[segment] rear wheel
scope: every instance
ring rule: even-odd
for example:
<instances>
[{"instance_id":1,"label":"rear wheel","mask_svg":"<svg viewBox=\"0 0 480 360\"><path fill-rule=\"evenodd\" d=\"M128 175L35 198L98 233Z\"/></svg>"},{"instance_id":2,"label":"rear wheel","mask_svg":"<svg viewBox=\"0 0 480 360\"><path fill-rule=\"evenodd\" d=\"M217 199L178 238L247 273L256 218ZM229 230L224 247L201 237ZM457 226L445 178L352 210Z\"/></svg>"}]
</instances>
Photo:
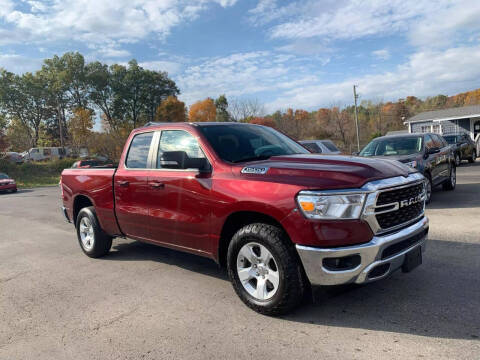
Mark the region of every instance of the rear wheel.
<instances>
[{"instance_id":1,"label":"rear wheel","mask_svg":"<svg viewBox=\"0 0 480 360\"><path fill-rule=\"evenodd\" d=\"M455 162L456 166L459 166L461 162L461 159L459 153L456 153L455 158Z\"/></svg>"},{"instance_id":2,"label":"rear wheel","mask_svg":"<svg viewBox=\"0 0 480 360\"><path fill-rule=\"evenodd\" d=\"M443 185L443 190L454 190L456 186L456 168L452 163L450 170L449 179L444 182Z\"/></svg>"},{"instance_id":3,"label":"rear wheel","mask_svg":"<svg viewBox=\"0 0 480 360\"><path fill-rule=\"evenodd\" d=\"M245 226L236 233L229 245L227 257L228 274L236 293L247 306L260 313L270 315L277 315L289 312L303 300L305 284L301 267L294 248L284 232L276 226L266 224L256 223Z\"/></svg>"},{"instance_id":4,"label":"rear wheel","mask_svg":"<svg viewBox=\"0 0 480 360\"><path fill-rule=\"evenodd\" d=\"M474 163L476 159L476 151L474 151L476 150L472 151L472 154L470 158L468 159L469 163Z\"/></svg>"},{"instance_id":5,"label":"rear wheel","mask_svg":"<svg viewBox=\"0 0 480 360\"><path fill-rule=\"evenodd\" d=\"M77 217L76 224L77 235L80 246L86 255L93 258L97 258L106 255L110 250L112 243L112 237L108 236L101 228L97 219L94 207L86 207L81 209Z\"/></svg>"}]
</instances>

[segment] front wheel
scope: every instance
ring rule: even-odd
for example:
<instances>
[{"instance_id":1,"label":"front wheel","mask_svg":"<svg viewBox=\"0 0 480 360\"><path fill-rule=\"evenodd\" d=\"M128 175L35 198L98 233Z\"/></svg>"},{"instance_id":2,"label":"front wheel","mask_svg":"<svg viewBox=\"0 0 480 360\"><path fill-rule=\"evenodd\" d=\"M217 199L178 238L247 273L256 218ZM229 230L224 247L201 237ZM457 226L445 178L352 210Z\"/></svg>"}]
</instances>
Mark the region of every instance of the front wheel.
<instances>
[{"instance_id":1,"label":"front wheel","mask_svg":"<svg viewBox=\"0 0 480 360\"><path fill-rule=\"evenodd\" d=\"M112 238L106 234L101 228L98 221L94 207L86 207L81 209L77 217L76 224L77 235L80 246L83 252L89 257L96 258L106 255L110 250L112 243Z\"/></svg>"},{"instance_id":2,"label":"front wheel","mask_svg":"<svg viewBox=\"0 0 480 360\"><path fill-rule=\"evenodd\" d=\"M432 190L433 186L431 177L429 173L427 173L424 175L426 179L426 197L425 202L426 204L430 203L432 194Z\"/></svg>"},{"instance_id":3,"label":"front wheel","mask_svg":"<svg viewBox=\"0 0 480 360\"><path fill-rule=\"evenodd\" d=\"M254 223L241 228L233 237L229 245L227 259L228 275L237 294L244 303L257 312L268 315L277 315L287 313L297 306L303 298L305 283L302 270L294 248L284 232L276 226L259 223Z\"/></svg>"},{"instance_id":4,"label":"front wheel","mask_svg":"<svg viewBox=\"0 0 480 360\"><path fill-rule=\"evenodd\" d=\"M444 182L443 185L443 190L454 190L456 186L456 168L452 163L450 170L449 179Z\"/></svg>"}]
</instances>

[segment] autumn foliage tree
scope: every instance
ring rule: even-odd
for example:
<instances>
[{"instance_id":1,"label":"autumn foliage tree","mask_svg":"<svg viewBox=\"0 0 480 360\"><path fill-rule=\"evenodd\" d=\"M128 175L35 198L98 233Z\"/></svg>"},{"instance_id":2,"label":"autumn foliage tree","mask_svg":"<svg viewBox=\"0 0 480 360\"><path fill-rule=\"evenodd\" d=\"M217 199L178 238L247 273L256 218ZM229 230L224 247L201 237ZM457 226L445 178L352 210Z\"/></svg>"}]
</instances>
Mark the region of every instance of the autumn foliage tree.
<instances>
[{"instance_id":1,"label":"autumn foliage tree","mask_svg":"<svg viewBox=\"0 0 480 360\"><path fill-rule=\"evenodd\" d=\"M268 117L254 117L249 120L249 123L254 124L266 126L274 128L278 127L277 126L277 125L273 119Z\"/></svg>"},{"instance_id":2,"label":"autumn foliage tree","mask_svg":"<svg viewBox=\"0 0 480 360\"><path fill-rule=\"evenodd\" d=\"M94 112L90 109L78 107L73 111L73 116L69 120L68 124L68 128L71 138L73 147L79 148L88 144L92 131L94 125L93 116Z\"/></svg>"},{"instance_id":3,"label":"autumn foliage tree","mask_svg":"<svg viewBox=\"0 0 480 360\"><path fill-rule=\"evenodd\" d=\"M190 107L189 114L189 120L193 122L208 122L215 121L216 117L216 107L213 99L208 98L204 100L196 102Z\"/></svg>"},{"instance_id":4,"label":"autumn foliage tree","mask_svg":"<svg viewBox=\"0 0 480 360\"><path fill-rule=\"evenodd\" d=\"M186 121L186 110L185 103L179 100L174 96L170 96L161 103L158 107L156 112L155 121L160 122L182 122Z\"/></svg>"}]
</instances>

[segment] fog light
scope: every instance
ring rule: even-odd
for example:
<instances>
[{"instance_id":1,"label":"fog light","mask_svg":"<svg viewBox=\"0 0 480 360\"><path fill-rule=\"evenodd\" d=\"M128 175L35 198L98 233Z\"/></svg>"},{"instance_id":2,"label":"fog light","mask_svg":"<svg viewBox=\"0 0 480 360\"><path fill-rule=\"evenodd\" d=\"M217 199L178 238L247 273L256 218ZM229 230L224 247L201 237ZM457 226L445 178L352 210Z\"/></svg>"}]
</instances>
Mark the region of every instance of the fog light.
<instances>
[{"instance_id":1,"label":"fog light","mask_svg":"<svg viewBox=\"0 0 480 360\"><path fill-rule=\"evenodd\" d=\"M357 254L358 255L352 255L343 257L323 258L323 267L330 271L339 271L350 270L355 268L359 265L361 261L361 257Z\"/></svg>"}]
</instances>

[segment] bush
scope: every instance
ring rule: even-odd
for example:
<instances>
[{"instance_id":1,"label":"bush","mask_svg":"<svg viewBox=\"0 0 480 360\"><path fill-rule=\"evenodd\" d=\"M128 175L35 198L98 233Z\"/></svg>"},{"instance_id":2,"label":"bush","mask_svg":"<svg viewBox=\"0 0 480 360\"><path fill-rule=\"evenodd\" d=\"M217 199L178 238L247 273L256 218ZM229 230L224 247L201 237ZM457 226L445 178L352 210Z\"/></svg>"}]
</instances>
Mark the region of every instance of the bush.
<instances>
[{"instance_id":1,"label":"bush","mask_svg":"<svg viewBox=\"0 0 480 360\"><path fill-rule=\"evenodd\" d=\"M24 188L40 186L54 185L58 184L62 170L71 167L76 160L72 159L55 160L47 162L29 162L18 165L10 162L4 159L0 159L0 172L7 173L11 178L15 179L19 188Z\"/></svg>"}]
</instances>

